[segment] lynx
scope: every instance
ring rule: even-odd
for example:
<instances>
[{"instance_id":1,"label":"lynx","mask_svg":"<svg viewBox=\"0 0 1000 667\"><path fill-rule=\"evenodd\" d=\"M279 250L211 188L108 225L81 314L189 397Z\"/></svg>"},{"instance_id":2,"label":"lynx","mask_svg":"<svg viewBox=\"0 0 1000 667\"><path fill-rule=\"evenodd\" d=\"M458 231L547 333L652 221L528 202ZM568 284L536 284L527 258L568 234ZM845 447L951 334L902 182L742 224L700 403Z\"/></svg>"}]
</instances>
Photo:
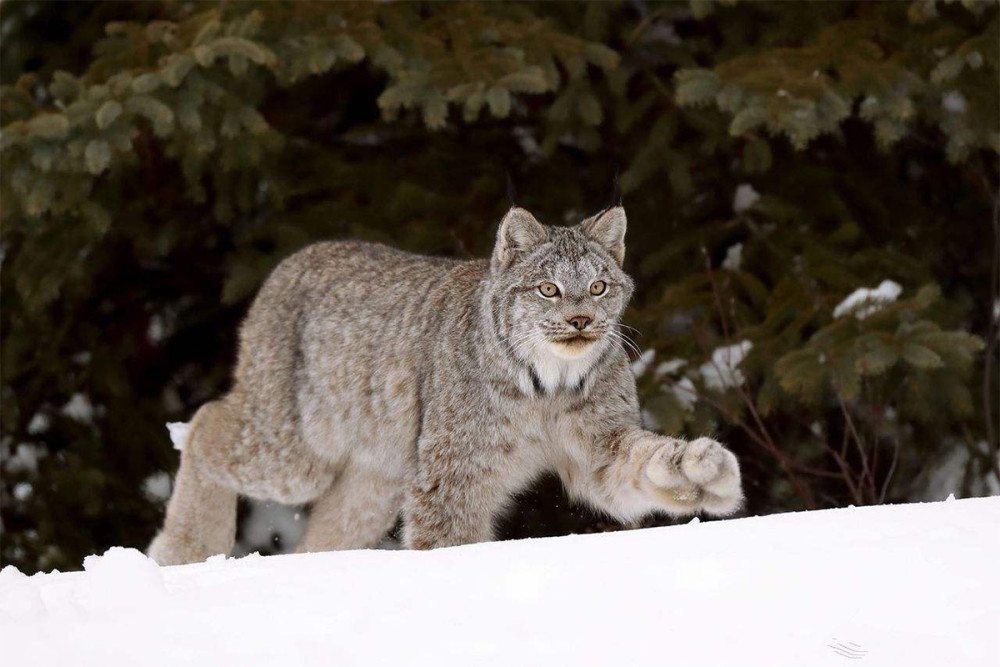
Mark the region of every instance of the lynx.
<instances>
[{"instance_id":1,"label":"lynx","mask_svg":"<svg viewBox=\"0 0 1000 667\"><path fill-rule=\"evenodd\" d=\"M685 441L644 430L619 320L634 288L622 267L627 214L616 205L572 227L543 226L526 209L515 206L502 218L491 259L468 261L418 256L380 245L355 242L328 242L313 244L282 262L264 284L242 326L233 387L227 395L200 408L191 422L163 529L150 545L149 554L162 565L192 562L233 549L238 494L285 503L313 503L300 552L371 547L383 538L401 514L405 547L425 549L492 540L494 520L505 511L516 494L545 472L557 473L570 496L627 523L651 513L730 515L743 500L738 459L708 437Z\"/></svg>"}]
</instances>

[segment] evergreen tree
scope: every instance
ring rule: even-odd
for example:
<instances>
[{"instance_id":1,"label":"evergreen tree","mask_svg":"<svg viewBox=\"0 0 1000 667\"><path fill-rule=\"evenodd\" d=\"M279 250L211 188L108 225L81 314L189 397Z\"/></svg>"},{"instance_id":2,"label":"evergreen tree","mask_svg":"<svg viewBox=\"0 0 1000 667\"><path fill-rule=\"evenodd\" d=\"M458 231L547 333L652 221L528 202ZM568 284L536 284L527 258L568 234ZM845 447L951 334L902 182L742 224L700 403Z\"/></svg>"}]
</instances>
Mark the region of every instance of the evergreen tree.
<instances>
[{"instance_id":1,"label":"evergreen tree","mask_svg":"<svg viewBox=\"0 0 1000 667\"><path fill-rule=\"evenodd\" d=\"M505 205L505 173L512 172L524 202L548 223L574 220L604 205L618 167L630 221L627 265L640 287L627 321L640 332L635 368L649 425L678 434L714 433L738 452L747 475L750 513L907 500L931 495L947 470L960 473L944 483L965 494L1000 492L997 414L997 158L1000 151L997 2L693 2L526 3L206 2L81 3L3 2L0 211L2 226L2 561L26 570L78 568L83 556L116 544L145 546L160 519L169 475L178 465L163 423L188 419L197 406L227 389L237 326L260 282L279 260L312 241L350 236L453 257L485 256ZM503 534L517 536L615 528L578 508L566 509L557 483L547 480L527 495ZM866 302L843 303L860 288L878 288Z\"/></svg>"}]
</instances>

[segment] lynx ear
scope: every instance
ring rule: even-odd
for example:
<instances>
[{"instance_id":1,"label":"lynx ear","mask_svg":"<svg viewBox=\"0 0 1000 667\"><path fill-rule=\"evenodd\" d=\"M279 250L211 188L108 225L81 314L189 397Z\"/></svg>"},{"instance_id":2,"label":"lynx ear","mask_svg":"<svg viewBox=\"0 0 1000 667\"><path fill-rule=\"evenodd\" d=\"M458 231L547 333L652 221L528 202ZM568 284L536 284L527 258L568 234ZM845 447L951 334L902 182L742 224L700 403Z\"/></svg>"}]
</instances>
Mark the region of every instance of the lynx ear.
<instances>
[{"instance_id":1,"label":"lynx ear","mask_svg":"<svg viewBox=\"0 0 1000 667\"><path fill-rule=\"evenodd\" d=\"M627 223L624 208L619 205L608 209L582 222L580 226L584 234L607 250L620 266L623 262L625 250L624 240Z\"/></svg>"},{"instance_id":2,"label":"lynx ear","mask_svg":"<svg viewBox=\"0 0 1000 667\"><path fill-rule=\"evenodd\" d=\"M526 251L544 242L547 238L547 233L544 226L535 219L527 210L515 206L510 209L503 219L500 225L494 250L491 265L495 269L500 269L508 267L518 254Z\"/></svg>"}]
</instances>

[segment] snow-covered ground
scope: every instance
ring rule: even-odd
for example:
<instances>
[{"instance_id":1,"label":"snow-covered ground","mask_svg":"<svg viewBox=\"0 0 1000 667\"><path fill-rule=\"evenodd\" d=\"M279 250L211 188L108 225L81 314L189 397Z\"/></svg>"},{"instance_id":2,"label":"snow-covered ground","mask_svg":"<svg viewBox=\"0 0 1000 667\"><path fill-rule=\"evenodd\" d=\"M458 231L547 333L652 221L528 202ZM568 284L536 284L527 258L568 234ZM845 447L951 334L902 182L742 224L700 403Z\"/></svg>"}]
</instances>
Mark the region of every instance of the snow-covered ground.
<instances>
[{"instance_id":1,"label":"snow-covered ground","mask_svg":"<svg viewBox=\"0 0 1000 667\"><path fill-rule=\"evenodd\" d=\"M366 551L211 560L201 564L161 569L135 550L116 549L86 561L86 572L25 576L10 567L0 572L0 661L5 665L226 665L230 664L337 665L690 665L783 667L808 665L981 666L1000 664L1000 497L935 503L799 513L606 534L475 545L427 552Z\"/></svg>"}]
</instances>

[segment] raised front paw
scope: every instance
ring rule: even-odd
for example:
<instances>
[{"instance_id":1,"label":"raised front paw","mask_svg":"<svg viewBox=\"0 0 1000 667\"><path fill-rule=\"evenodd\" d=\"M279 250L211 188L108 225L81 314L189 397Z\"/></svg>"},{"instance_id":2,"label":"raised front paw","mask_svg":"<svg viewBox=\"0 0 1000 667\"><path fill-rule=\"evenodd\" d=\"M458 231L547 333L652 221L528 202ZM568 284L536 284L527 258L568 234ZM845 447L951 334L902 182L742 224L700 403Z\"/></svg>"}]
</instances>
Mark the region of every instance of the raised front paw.
<instances>
[{"instance_id":1,"label":"raised front paw","mask_svg":"<svg viewBox=\"0 0 1000 667\"><path fill-rule=\"evenodd\" d=\"M739 509L743 500L739 467L736 457L719 443L709 438L699 438L689 442L665 438L664 442L654 453L645 468L645 475L653 490L663 501L668 511L678 514L689 514L701 511L718 515L728 515Z\"/></svg>"}]
</instances>

